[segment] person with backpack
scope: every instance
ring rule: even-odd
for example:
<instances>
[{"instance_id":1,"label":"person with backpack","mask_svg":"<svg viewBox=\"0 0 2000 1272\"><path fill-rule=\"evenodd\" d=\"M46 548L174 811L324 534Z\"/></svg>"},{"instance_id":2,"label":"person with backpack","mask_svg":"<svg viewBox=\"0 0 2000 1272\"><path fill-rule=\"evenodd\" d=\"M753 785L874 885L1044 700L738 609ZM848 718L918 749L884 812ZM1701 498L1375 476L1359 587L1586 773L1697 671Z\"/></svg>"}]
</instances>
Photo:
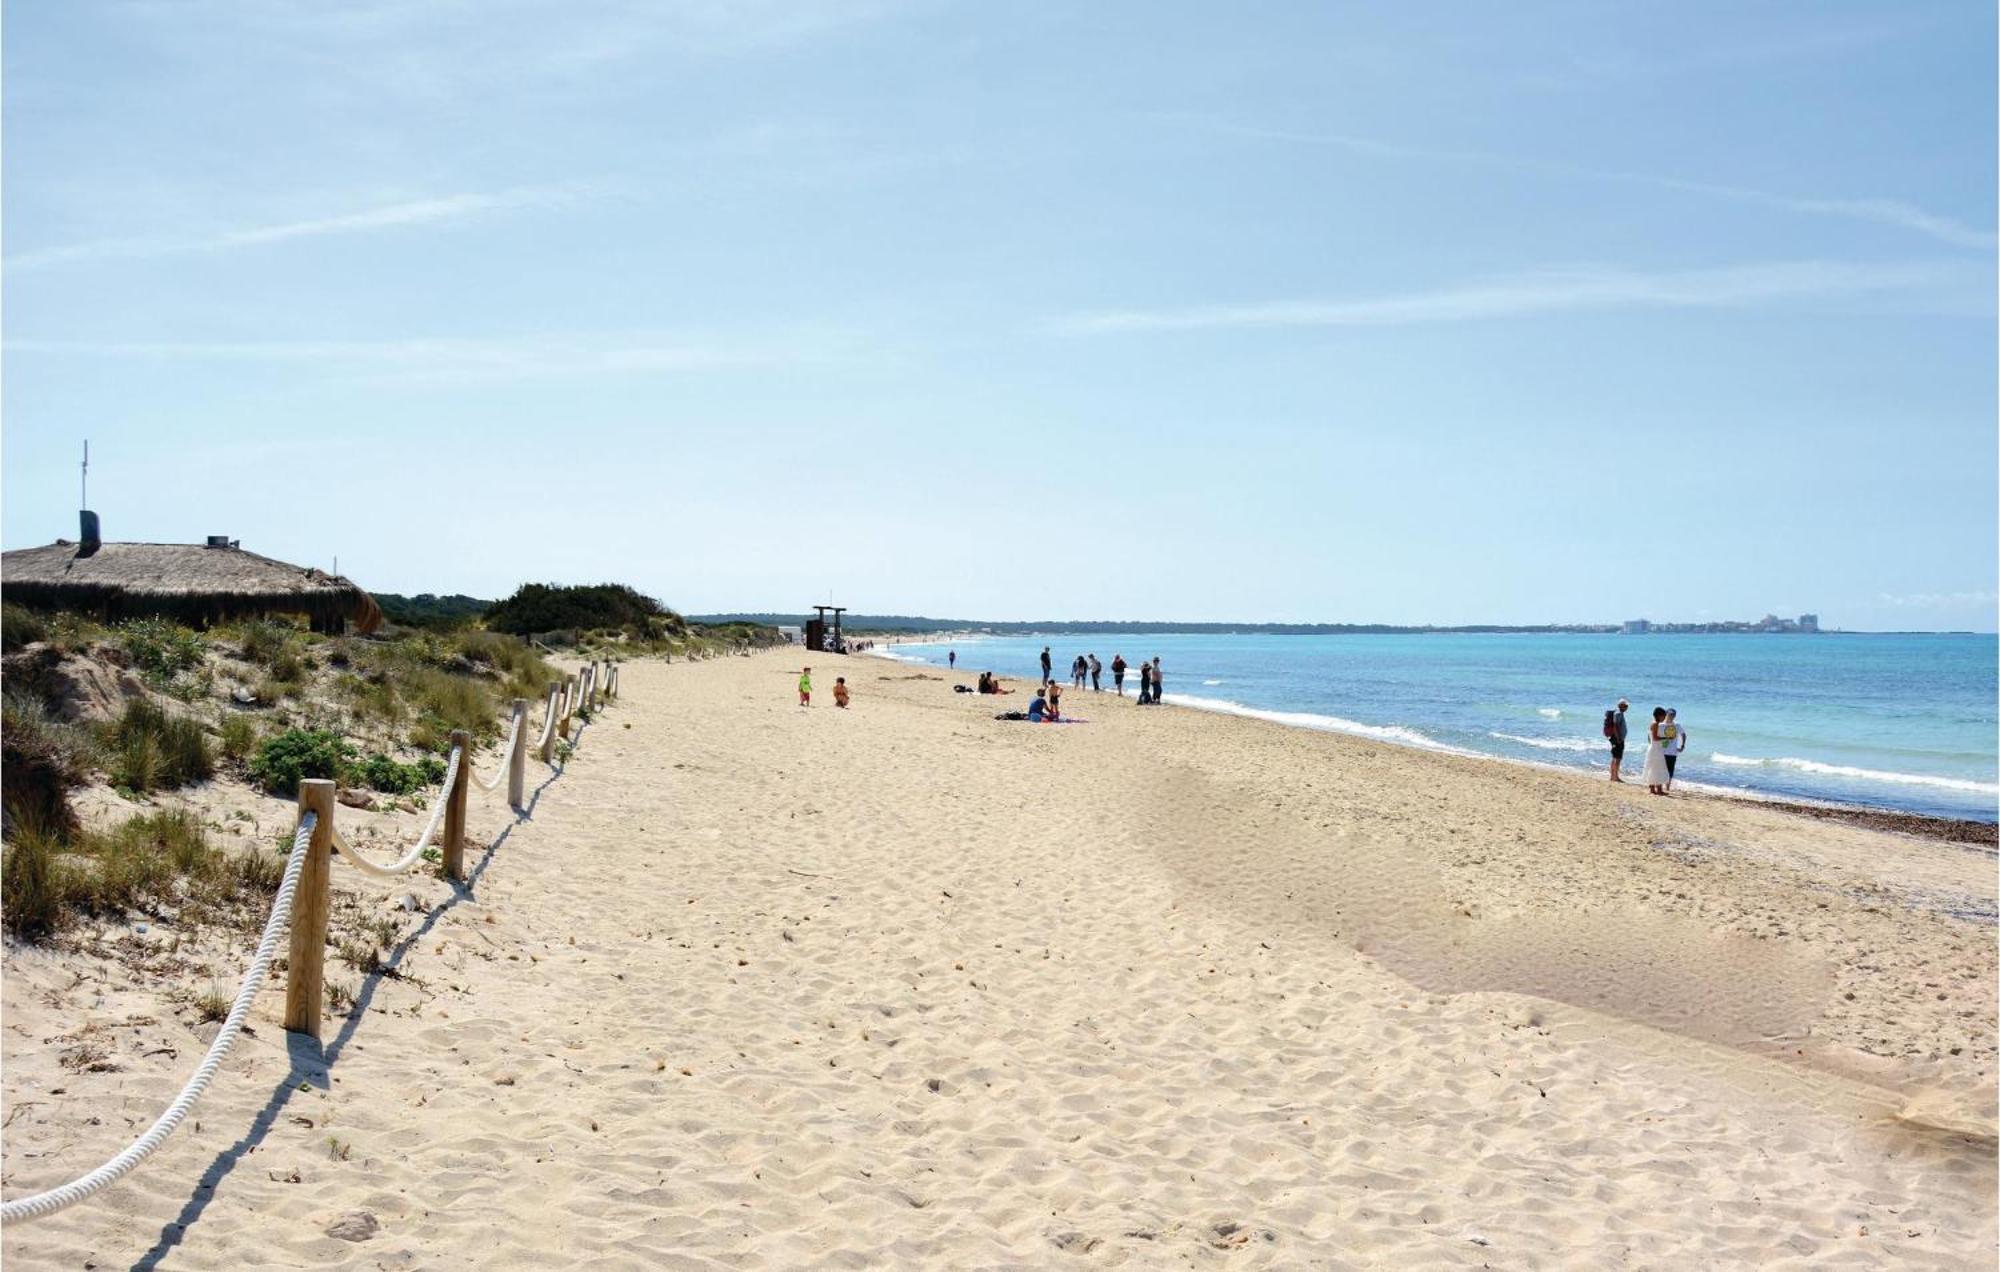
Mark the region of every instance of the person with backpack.
<instances>
[{"instance_id":1,"label":"person with backpack","mask_svg":"<svg viewBox=\"0 0 2000 1272\"><path fill-rule=\"evenodd\" d=\"M1615 709L1606 711L1603 727L1604 736L1609 742L1611 754L1609 780L1614 783L1621 783L1620 769L1624 755L1627 732L1625 713L1629 703L1621 698Z\"/></svg>"},{"instance_id":2,"label":"person with backpack","mask_svg":"<svg viewBox=\"0 0 2000 1272\"><path fill-rule=\"evenodd\" d=\"M1123 684L1127 668L1127 665L1121 654L1114 653L1114 658L1111 664L1115 689L1118 695L1122 697L1123 691Z\"/></svg>"}]
</instances>

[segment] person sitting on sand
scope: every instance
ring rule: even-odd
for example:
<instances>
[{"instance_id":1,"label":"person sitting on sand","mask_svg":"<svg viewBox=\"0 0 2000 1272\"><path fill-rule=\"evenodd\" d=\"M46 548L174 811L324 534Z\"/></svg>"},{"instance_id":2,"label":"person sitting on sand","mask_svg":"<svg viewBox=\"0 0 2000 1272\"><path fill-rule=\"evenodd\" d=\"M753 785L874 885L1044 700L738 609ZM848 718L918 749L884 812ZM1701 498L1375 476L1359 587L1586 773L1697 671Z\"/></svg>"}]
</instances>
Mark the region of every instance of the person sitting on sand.
<instances>
[{"instance_id":1,"label":"person sitting on sand","mask_svg":"<svg viewBox=\"0 0 2000 1272\"><path fill-rule=\"evenodd\" d=\"M1036 696L1031 700L1028 710L1028 721L1041 723L1046 715L1047 701L1042 691L1037 691Z\"/></svg>"},{"instance_id":2,"label":"person sitting on sand","mask_svg":"<svg viewBox=\"0 0 2000 1272\"><path fill-rule=\"evenodd\" d=\"M1671 775L1665 759L1666 749L1670 742L1666 720L1667 714L1664 708L1656 707L1652 714L1652 722L1648 728L1649 743L1644 765L1643 780L1650 794L1666 795L1665 787Z\"/></svg>"},{"instance_id":3,"label":"person sitting on sand","mask_svg":"<svg viewBox=\"0 0 2000 1272\"><path fill-rule=\"evenodd\" d=\"M978 678L976 691L980 694L989 694L993 692L991 672L982 671Z\"/></svg>"},{"instance_id":4,"label":"person sitting on sand","mask_svg":"<svg viewBox=\"0 0 2000 1272\"><path fill-rule=\"evenodd\" d=\"M847 708L849 704L850 693L843 677L837 677L833 690L834 699L838 708Z\"/></svg>"},{"instance_id":5,"label":"person sitting on sand","mask_svg":"<svg viewBox=\"0 0 2000 1272\"><path fill-rule=\"evenodd\" d=\"M799 704L803 707L809 707L811 690L810 667L808 666L803 668L798 682Z\"/></svg>"}]
</instances>

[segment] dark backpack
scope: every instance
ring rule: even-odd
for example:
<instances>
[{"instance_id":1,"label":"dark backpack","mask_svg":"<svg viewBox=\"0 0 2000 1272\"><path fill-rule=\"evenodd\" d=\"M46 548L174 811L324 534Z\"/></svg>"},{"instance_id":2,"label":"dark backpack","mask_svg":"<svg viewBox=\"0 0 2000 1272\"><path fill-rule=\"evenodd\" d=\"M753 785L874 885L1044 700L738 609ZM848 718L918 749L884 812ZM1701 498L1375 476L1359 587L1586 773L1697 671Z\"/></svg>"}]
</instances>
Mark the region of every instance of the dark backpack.
<instances>
[{"instance_id":1,"label":"dark backpack","mask_svg":"<svg viewBox=\"0 0 2000 1272\"><path fill-rule=\"evenodd\" d=\"M1603 726L1603 734L1607 739L1616 739L1616 729L1615 718L1611 713L1607 713Z\"/></svg>"}]
</instances>

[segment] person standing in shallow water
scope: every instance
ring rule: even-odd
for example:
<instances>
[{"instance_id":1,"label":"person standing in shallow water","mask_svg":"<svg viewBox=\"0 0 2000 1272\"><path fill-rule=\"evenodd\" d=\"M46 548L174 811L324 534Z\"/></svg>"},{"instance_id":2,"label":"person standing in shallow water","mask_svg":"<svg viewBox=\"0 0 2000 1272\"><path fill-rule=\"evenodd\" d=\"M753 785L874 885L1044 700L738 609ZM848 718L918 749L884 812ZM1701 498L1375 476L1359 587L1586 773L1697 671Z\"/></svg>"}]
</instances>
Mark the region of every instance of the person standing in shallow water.
<instances>
[{"instance_id":1,"label":"person standing in shallow water","mask_svg":"<svg viewBox=\"0 0 2000 1272\"><path fill-rule=\"evenodd\" d=\"M948 665L950 669L955 669L956 656L955 649L948 650Z\"/></svg>"},{"instance_id":2,"label":"person standing in shallow water","mask_svg":"<svg viewBox=\"0 0 2000 1272\"><path fill-rule=\"evenodd\" d=\"M1151 679L1152 699L1155 704L1162 703L1163 687L1163 676L1160 658L1156 655L1151 662Z\"/></svg>"},{"instance_id":3,"label":"person standing in shallow water","mask_svg":"<svg viewBox=\"0 0 2000 1272\"><path fill-rule=\"evenodd\" d=\"M1605 735L1609 742L1611 755L1609 780L1614 783L1621 783L1620 770L1625 751L1627 732L1625 712L1629 705L1628 701L1620 699L1615 710L1607 712L1604 729Z\"/></svg>"},{"instance_id":4,"label":"person standing in shallow water","mask_svg":"<svg viewBox=\"0 0 2000 1272\"><path fill-rule=\"evenodd\" d=\"M1121 654L1115 653L1111 665L1116 693L1122 697L1124 680L1127 669L1127 665Z\"/></svg>"},{"instance_id":5,"label":"person standing in shallow water","mask_svg":"<svg viewBox=\"0 0 2000 1272\"><path fill-rule=\"evenodd\" d=\"M1040 655L1041 678L1044 685L1051 683L1051 672L1052 664L1050 647L1045 645Z\"/></svg>"},{"instance_id":6,"label":"person standing in shallow water","mask_svg":"<svg viewBox=\"0 0 2000 1272\"><path fill-rule=\"evenodd\" d=\"M1150 664L1142 660L1139 666L1139 680L1138 705L1146 705L1152 702L1152 685Z\"/></svg>"}]
</instances>

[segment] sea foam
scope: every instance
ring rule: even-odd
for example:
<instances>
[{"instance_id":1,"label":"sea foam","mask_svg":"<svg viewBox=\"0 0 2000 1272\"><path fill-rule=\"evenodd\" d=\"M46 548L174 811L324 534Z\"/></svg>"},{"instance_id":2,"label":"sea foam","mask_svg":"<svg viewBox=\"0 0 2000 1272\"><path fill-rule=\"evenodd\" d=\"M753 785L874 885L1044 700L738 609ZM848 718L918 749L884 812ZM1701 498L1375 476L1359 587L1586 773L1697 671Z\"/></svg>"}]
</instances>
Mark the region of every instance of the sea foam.
<instances>
[{"instance_id":1,"label":"sea foam","mask_svg":"<svg viewBox=\"0 0 2000 1272\"><path fill-rule=\"evenodd\" d=\"M1727 766L1771 768L1780 768L1822 776L1905 785L1915 785L1983 794L2000 794L2000 784L1931 775L1895 772L1832 764L1795 757L1743 757L1714 752L1710 758L1715 763Z\"/></svg>"},{"instance_id":2,"label":"sea foam","mask_svg":"<svg viewBox=\"0 0 2000 1272\"><path fill-rule=\"evenodd\" d=\"M1542 716L1549 719L1559 719L1563 714L1561 710L1556 708L1545 707L1537 709L1537 713Z\"/></svg>"},{"instance_id":3,"label":"sea foam","mask_svg":"<svg viewBox=\"0 0 2000 1272\"><path fill-rule=\"evenodd\" d=\"M1599 750L1607 744L1598 739L1582 738L1534 738L1489 730L1488 737L1514 742L1540 749L1579 752L1587 752Z\"/></svg>"},{"instance_id":4,"label":"sea foam","mask_svg":"<svg viewBox=\"0 0 2000 1272\"><path fill-rule=\"evenodd\" d=\"M1289 726L1340 733L1429 750L1481 758L1493 758L1482 753L1448 745L1411 728L1393 725L1379 726L1316 713L1279 711L1255 708L1229 700L1182 694L1166 694L1165 701L1171 704L1268 721Z\"/></svg>"}]
</instances>

